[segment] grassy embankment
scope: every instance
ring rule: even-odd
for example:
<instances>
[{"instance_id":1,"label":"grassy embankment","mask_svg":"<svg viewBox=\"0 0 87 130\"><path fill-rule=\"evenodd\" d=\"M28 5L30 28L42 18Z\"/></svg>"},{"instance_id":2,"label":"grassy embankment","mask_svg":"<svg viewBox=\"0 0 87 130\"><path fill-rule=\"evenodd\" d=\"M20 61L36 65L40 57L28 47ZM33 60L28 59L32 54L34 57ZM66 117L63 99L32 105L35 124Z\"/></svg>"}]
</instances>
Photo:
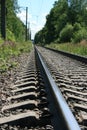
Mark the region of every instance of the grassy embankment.
<instances>
[{"instance_id":1,"label":"grassy embankment","mask_svg":"<svg viewBox=\"0 0 87 130\"><path fill-rule=\"evenodd\" d=\"M55 48L53 49L61 50L72 53L80 55L85 56L87 57L87 41L83 41L79 43L74 43L76 44L72 43L64 43L62 44L52 43L48 45L46 45L46 47Z\"/></svg>"},{"instance_id":2,"label":"grassy embankment","mask_svg":"<svg viewBox=\"0 0 87 130\"><path fill-rule=\"evenodd\" d=\"M13 58L17 56L18 56L22 53L30 52L30 51L32 47L32 46L31 42L27 41L29 42L25 42L21 43L23 42L19 43L16 43L9 41L4 42L1 38L0 41L0 72L2 72L6 71L10 68L16 67L18 64L17 62L11 60L12 56Z\"/></svg>"}]
</instances>

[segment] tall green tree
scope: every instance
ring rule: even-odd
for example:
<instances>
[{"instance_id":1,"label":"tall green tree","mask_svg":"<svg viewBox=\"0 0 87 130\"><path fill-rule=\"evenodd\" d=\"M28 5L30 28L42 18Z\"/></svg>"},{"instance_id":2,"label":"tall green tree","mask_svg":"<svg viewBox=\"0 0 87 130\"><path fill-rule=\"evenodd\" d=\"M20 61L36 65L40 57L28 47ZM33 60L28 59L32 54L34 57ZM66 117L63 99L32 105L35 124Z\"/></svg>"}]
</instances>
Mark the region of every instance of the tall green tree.
<instances>
[{"instance_id":1,"label":"tall green tree","mask_svg":"<svg viewBox=\"0 0 87 130\"><path fill-rule=\"evenodd\" d=\"M53 8L55 21L55 26L54 24L55 28L55 32L56 38L58 37L60 32L65 26L68 21L68 16L67 15L68 9L68 5L67 0L59 0L54 6Z\"/></svg>"},{"instance_id":2,"label":"tall green tree","mask_svg":"<svg viewBox=\"0 0 87 130\"><path fill-rule=\"evenodd\" d=\"M24 36L25 38L24 34L25 36L25 27L21 20L16 16L16 14L19 10L19 8L17 0L6 0L6 11L7 9L6 14L6 24L7 30L11 31L13 34L16 40L20 40L21 38L21 40L25 39ZM7 35L7 40L8 38L8 33Z\"/></svg>"},{"instance_id":3,"label":"tall green tree","mask_svg":"<svg viewBox=\"0 0 87 130\"><path fill-rule=\"evenodd\" d=\"M61 41L69 42L75 37L74 33L77 34L78 32L81 33L81 31L77 30L75 32L75 28L76 26L74 25L80 25L82 30L82 33L83 34L77 35L77 39L80 39L79 37L79 36L83 36L81 39L86 37L85 36L82 35L84 35L85 34L87 33L84 33L87 28L87 0L59 0L54 3L53 7L50 12L48 16L47 14L46 20L46 23L43 29L38 32L35 37L35 39L38 39L37 42L44 42L44 44L53 42L54 41L63 42ZM69 35L69 31L71 32ZM41 37L43 38L40 38Z\"/></svg>"},{"instance_id":4,"label":"tall green tree","mask_svg":"<svg viewBox=\"0 0 87 130\"><path fill-rule=\"evenodd\" d=\"M60 32L63 28L63 26L64 28L66 24L68 19L67 14L68 8L68 4L67 0L59 0L55 2L53 8L51 10L49 15L47 15L46 19L46 23L44 29L45 30L44 35L44 40L42 41L46 41L44 42L49 43L53 41L58 37ZM40 33L39 36L41 33L40 31Z\"/></svg>"}]
</instances>

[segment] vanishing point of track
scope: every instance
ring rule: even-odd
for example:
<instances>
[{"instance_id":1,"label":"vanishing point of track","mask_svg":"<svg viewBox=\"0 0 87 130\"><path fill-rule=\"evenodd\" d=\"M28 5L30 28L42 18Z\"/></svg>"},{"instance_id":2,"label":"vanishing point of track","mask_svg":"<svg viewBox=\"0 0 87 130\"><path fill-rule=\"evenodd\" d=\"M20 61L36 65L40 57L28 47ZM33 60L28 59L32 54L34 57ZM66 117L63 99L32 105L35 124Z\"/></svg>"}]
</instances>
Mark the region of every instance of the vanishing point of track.
<instances>
[{"instance_id":1,"label":"vanishing point of track","mask_svg":"<svg viewBox=\"0 0 87 130\"><path fill-rule=\"evenodd\" d=\"M19 78L12 87L11 94L11 96L7 98L7 101L5 106L3 106L0 115L0 129L3 130L81 130L79 129L86 130L87 128L87 67L86 63L81 62L68 57L53 51L43 48L39 47L35 47L30 54L30 59L24 71L20 72L19 74Z\"/></svg>"}]
</instances>

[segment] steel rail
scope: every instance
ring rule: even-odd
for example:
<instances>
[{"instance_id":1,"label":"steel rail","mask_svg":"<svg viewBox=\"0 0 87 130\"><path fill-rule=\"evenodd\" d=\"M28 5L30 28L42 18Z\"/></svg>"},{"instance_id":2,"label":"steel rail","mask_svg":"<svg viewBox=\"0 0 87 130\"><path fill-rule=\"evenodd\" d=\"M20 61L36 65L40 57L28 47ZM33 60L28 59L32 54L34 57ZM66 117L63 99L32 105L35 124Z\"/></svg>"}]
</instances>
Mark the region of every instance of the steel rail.
<instances>
[{"instance_id":1,"label":"steel rail","mask_svg":"<svg viewBox=\"0 0 87 130\"><path fill-rule=\"evenodd\" d=\"M54 49L46 47L45 48L53 51L61 54L69 57L77 60L87 64L87 57L86 57L79 55L71 53L64 51Z\"/></svg>"},{"instance_id":2,"label":"steel rail","mask_svg":"<svg viewBox=\"0 0 87 130\"><path fill-rule=\"evenodd\" d=\"M46 74L49 82L51 86L51 88L50 88L54 96L57 107L62 117L62 119L66 127L66 130L81 130L75 118L67 104L64 98L61 93L60 89L59 89L51 75L51 74L43 60L41 55L38 50L36 46L35 49L39 58L39 59Z\"/></svg>"}]
</instances>

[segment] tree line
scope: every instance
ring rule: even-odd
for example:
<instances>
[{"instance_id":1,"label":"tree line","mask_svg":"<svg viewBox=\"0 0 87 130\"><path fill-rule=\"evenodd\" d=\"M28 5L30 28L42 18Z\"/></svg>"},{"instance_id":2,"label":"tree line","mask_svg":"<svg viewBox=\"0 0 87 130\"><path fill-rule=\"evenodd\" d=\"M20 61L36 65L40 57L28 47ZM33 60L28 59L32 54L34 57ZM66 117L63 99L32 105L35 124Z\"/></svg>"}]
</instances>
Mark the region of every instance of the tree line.
<instances>
[{"instance_id":1,"label":"tree line","mask_svg":"<svg viewBox=\"0 0 87 130\"><path fill-rule=\"evenodd\" d=\"M16 14L20 11L20 9L18 5L18 0L6 0L6 40L15 41L21 41L25 40L25 26L23 22L18 18Z\"/></svg>"},{"instance_id":2,"label":"tree line","mask_svg":"<svg viewBox=\"0 0 87 130\"><path fill-rule=\"evenodd\" d=\"M34 40L35 43L38 44L44 45L45 44L50 44L52 42L61 43L68 42L72 42L76 43L79 42L84 39L87 40L87 0L57 0L59 1L55 1L55 2L52 9L51 9L49 14L46 17L46 22L44 27L40 31L36 33Z\"/></svg>"},{"instance_id":3,"label":"tree line","mask_svg":"<svg viewBox=\"0 0 87 130\"><path fill-rule=\"evenodd\" d=\"M18 5L17 0L6 0L6 24L7 38L9 40L13 40L18 39L16 40L21 40L21 38L25 36L23 36L24 34L24 30L25 26L24 25L21 21L16 15L16 14L19 10L19 9Z\"/></svg>"}]
</instances>

